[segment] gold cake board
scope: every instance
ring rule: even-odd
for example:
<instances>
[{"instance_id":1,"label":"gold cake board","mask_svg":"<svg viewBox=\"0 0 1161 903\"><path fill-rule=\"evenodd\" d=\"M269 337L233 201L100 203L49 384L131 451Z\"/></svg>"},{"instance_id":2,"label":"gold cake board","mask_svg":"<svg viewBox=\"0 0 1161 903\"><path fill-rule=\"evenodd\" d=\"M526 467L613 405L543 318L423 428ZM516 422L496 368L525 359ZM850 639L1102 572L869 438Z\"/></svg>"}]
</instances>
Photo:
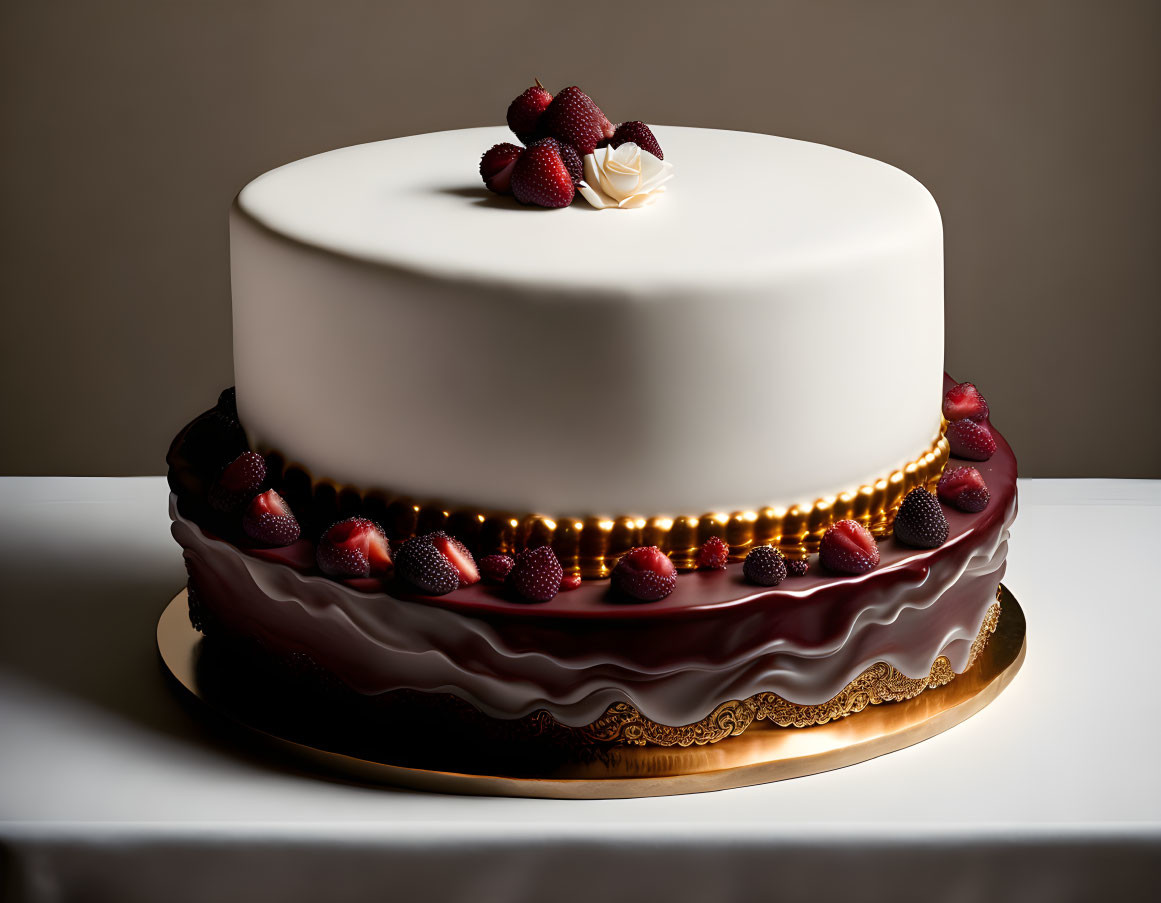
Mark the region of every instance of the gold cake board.
<instances>
[{"instance_id":1,"label":"gold cake board","mask_svg":"<svg viewBox=\"0 0 1161 903\"><path fill-rule=\"evenodd\" d=\"M184 589L164 609L157 626L158 649L167 671L185 690L231 721L247 727L279 750L324 771L361 781L449 793L550 798L598 799L674 795L748 786L818 773L862 762L921 742L971 717L993 701L1013 679L1025 659L1025 616L1011 592L1000 586L1001 615L996 630L975 665L946 685L926 690L910 700L868 706L863 711L823 725L788 729L757 722L743 733L709 745L687 747L617 746L598 757L578 755L573 761L555 761L540 773L486 773L474 765L471 748L456 755L463 760L454 769L434 770L403 766L390 748L378 749L374 757L346 750L323 734L311 735L309 724L272 725L265 711L248 710L208 688L198 662L202 637L189 623Z\"/></svg>"}]
</instances>

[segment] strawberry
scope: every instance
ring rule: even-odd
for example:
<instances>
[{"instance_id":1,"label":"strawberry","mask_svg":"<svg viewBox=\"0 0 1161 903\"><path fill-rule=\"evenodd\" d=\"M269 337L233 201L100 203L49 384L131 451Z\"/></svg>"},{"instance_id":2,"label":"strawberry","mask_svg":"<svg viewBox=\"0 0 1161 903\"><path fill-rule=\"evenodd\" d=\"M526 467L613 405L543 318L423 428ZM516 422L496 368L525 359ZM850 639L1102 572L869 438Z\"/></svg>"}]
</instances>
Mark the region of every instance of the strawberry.
<instances>
[{"instance_id":1,"label":"strawberry","mask_svg":"<svg viewBox=\"0 0 1161 903\"><path fill-rule=\"evenodd\" d=\"M987 401L973 384L969 382L964 382L956 385L947 391L944 397L942 408L944 417L950 422L965 419L980 422L987 420L989 416L989 407Z\"/></svg>"},{"instance_id":2,"label":"strawberry","mask_svg":"<svg viewBox=\"0 0 1161 903\"><path fill-rule=\"evenodd\" d=\"M334 524L327 530L319 541L316 551L316 558L319 568L325 573L333 576L356 578L376 576L387 572L393 567L389 542L381 527L371 520L360 517L351 517Z\"/></svg>"},{"instance_id":3,"label":"strawberry","mask_svg":"<svg viewBox=\"0 0 1161 903\"><path fill-rule=\"evenodd\" d=\"M974 466L953 467L944 471L937 485L937 494L940 500L964 512L977 513L983 510L988 505L990 498L989 490L980 472Z\"/></svg>"},{"instance_id":4,"label":"strawberry","mask_svg":"<svg viewBox=\"0 0 1161 903\"><path fill-rule=\"evenodd\" d=\"M729 547L720 537L709 537L699 550L696 561L697 567L702 569L721 570L726 568L729 558Z\"/></svg>"},{"instance_id":5,"label":"strawberry","mask_svg":"<svg viewBox=\"0 0 1161 903\"><path fill-rule=\"evenodd\" d=\"M750 582L763 586L775 586L779 584L786 578L788 573L785 561L780 551L771 545L761 545L750 549L743 563L743 574Z\"/></svg>"},{"instance_id":6,"label":"strawberry","mask_svg":"<svg viewBox=\"0 0 1161 903\"><path fill-rule=\"evenodd\" d=\"M893 528L895 538L903 544L918 548L935 548L946 542L949 532L949 526L941 506L935 496L923 487L916 487L906 495L895 517Z\"/></svg>"},{"instance_id":7,"label":"strawberry","mask_svg":"<svg viewBox=\"0 0 1161 903\"><path fill-rule=\"evenodd\" d=\"M788 576L793 577L801 577L806 575L809 569L809 562L805 559L787 559L785 562Z\"/></svg>"},{"instance_id":8,"label":"strawberry","mask_svg":"<svg viewBox=\"0 0 1161 903\"><path fill-rule=\"evenodd\" d=\"M835 572L855 575L864 573L876 567L880 561L880 554L874 538L866 528L854 520L842 520L831 525L824 534L820 546L820 562L824 568Z\"/></svg>"},{"instance_id":9,"label":"strawberry","mask_svg":"<svg viewBox=\"0 0 1161 903\"><path fill-rule=\"evenodd\" d=\"M978 461L985 461L991 458L997 448L996 442L987 426L970 419L962 419L949 424L946 435L949 442L951 455L964 459Z\"/></svg>"},{"instance_id":10,"label":"strawberry","mask_svg":"<svg viewBox=\"0 0 1161 903\"><path fill-rule=\"evenodd\" d=\"M634 548L621 557L612 573L612 584L623 594L639 601L657 601L666 597L675 589L677 578L674 564L657 546Z\"/></svg>"},{"instance_id":11,"label":"strawberry","mask_svg":"<svg viewBox=\"0 0 1161 903\"><path fill-rule=\"evenodd\" d=\"M500 194L506 194L511 192L510 183L512 171L517 161L523 152L522 148L510 143L501 143L494 146L483 154L480 163L480 174L486 186L491 190Z\"/></svg>"},{"instance_id":12,"label":"strawberry","mask_svg":"<svg viewBox=\"0 0 1161 903\"><path fill-rule=\"evenodd\" d=\"M511 175L511 189L517 200L522 203L549 208L568 207L575 195L575 188L572 177L560 154L558 142L552 138L546 138L528 147L517 161Z\"/></svg>"},{"instance_id":13,"label":"strawberry","mask_svg":"<svg viewBox=\"0 0 1161 903\"><path fill-rule=\"evenodd\" d=\"M449 561L456 570L459 576L459 586L464 587L472 585L480 581L481 576L473 556L463 543L457 539L441 532L436 532L431 538L434 545Z\"/></svg>"},{"instance_id":14,"label":"strawberry","mask_svg":"<svg viewBox=\"0 0 1161 903\"><path fill-rule=\"evenodd\" d=\"M266 478L267 470L264 458L256 452L246 451L239 455L225 467L210 490L209 499L211 506L221 511L233 511L245 504L262 488Z\"/></svg>"},{"instance_id":15,"label":"strawberry","mask_svg":"<svg viewBox=\"0 0 1161 903\"><path fill-rule=\"evenodd\" d=\"M574 186L583 180L584 176L584 168L581 156L571 144L563 143L558 142L558 147L561 158L573 181Z\"/></svg>"},{"instance_id":16,"label":"strawberry","mask_svg":"<svg viewBox=\"0 0 1161 903\"><path fill-rule=\"evenodd\" d=\"M437 537L449 538L444 534L431 533L409 539L400 545L396 552L395 561L395 572L414 587L429 595L444 595L457 589L461 584L461 574L453 562L436 544Z\"/></svg>"},{"instance_id":17,"label":"strawberry","mask_svg":"<svg viewBox=\"0 0 1161 903\"><path fill-rule=\"evenodd\" d=\"M284 499L275 490L271 489L256 496L251 500L242 518L242 527L247 536L261 544L270 547L282 547L287 546L299 540L301 532L300 526Z\"/></svg>"},{"instance_id":18,"label":"strawberry","mask_svg":"<svg viewBox=\"0 0 1161 903\"><path fill-rule=\"evenodd\" d=\"M553 96L537 79L535 85L527 89L509 104L506 117L508 126L525 145L530 144L544 136L539 126L541 116L553 100Z\"/></svg>"},{"instance_id":19,"label":"strawberry","mask_svg":"<svg viewBox=\"0 0 1161 903\"><path fill-rule=\"evenodd\" d=\"M634 143L642 150L650 153L660 160L665 159L662 150L653 133L645 123L638 121L629 121L618 125L609 143L614 149L625 143Z\"/></svg>"},{"instance_id":20,"label":"strawberry","mask_svg":"<svg viewBox=\"0 0 1161 903\"><path fill-rule=\"evenodd\" d=\"M559 92L544 112L540 124L546 134L560 141L573 145L582 157L592 153L597 144L603 139L611 139L616 131L608 119L588 96L575 85Z\"/></svg>"},{"instance_id":21,"label":"strawberry","mask_svg":"<svg viewBox=\"0 0 1161 903\"><path fill-rule=\"evenodd\" d=\"M561 592L573 590L580 587L582 580L581 575L577 574L564 574L561 581L560 588Z\"/></svg>"},{"instance_id":22,"label":"strawberry","mask_svg":"<svg viewBox=\"0 0 1161 903\"><path fill-rule=\"evenodd\" d=\"M485 557L479 562L479 569L485 582L491 584L503 584L515 563L514 559L508 555L498 554L493 554Z\"/></svg>"},{"instance_id":23,"label":"strawberry","mask_svg":"<svg viewBox=\"0 0 1161 903\"><path fill-rule=\"evenodd\" d=\"M506 582L523 600L531 602L548 602L559 592L563 576L563 569L550 546L542 546L535 549L525 550L518 555Z\"/></svg>"}]
</instances>

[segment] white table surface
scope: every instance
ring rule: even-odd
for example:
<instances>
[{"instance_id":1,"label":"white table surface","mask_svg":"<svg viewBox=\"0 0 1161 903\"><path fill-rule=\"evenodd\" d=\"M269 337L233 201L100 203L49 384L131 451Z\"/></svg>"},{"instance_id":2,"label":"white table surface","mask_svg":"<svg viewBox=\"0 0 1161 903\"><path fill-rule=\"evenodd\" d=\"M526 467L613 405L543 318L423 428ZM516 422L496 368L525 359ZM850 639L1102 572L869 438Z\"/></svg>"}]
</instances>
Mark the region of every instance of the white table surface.
<instances>
[{"instance_id":1,"label":"white table surface","mask_svg":"<svg viewBox=\"0 0 1161 903\"><path fill-rule=\"evenodd\" d=\"M158 614L185 579L178 548L169 537L164 480L153 477L128 479L0 478L0 900L364 899L571 900L892 899L1147 899L1161 875L1161 738L1157 710L1161 613L1161 481L1022 480L1006 583L1019 599L1028 619L1028 659L1015 681L989 708L948 733L869 763L777 784L690 796L635 800L567 801L456 797L355 785L299 771L182 704L161 671L153 635Z\"/></svg>"}]
</instances>

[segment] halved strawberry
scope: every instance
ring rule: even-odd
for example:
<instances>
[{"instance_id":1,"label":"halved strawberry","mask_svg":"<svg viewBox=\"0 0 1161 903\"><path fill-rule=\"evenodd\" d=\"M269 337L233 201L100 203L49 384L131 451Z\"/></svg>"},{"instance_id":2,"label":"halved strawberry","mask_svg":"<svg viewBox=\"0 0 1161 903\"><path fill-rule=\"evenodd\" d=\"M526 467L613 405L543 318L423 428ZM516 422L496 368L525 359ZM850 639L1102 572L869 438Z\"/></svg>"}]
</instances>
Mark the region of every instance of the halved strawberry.
<instances>
[{"instance_id":1,"label":"halved strawberry","mask_svg":"<svg viewBox=\"0 0 1161 903\"><path fill-rule=\"evenodd\" d=\"M986 508L990 499L989 490L980 472L975 467L963 466L946 469L937 484L937 494L940 500L964 512L977 513Z\"/></svg>"},{"instance_id":2,"label":"halved strawberry","mask_svg":"<svg viewBox=\"0 0 1161 903\"><path fill-rule=\"evenodd\" d=\"M320 539L316 552L317 563L323 572L336 577L368 577L385 573L392 569L392 560L389 542L381 527L371 520L360 517L351 517L333 524Z\"/></svg>"},{"instance_id":3,"label":"halved strawberry","mask_svg":"<svg viewBox=\"0 0 1161 903\"><path fill-rule=\"evenodd\" d=\"M451 560L438 549L433 540L438 534L432 533L413 537L401 544L396 551L395 565L397 576L427 595L444 595L457 589L460 584L460 574Z\"/></svg>"},{"instance_id":4,"label":"halved strawberry","mask_svg":"<svg viewBox=\"0 0 1161 903\"><path fill-rule=\"evenodd\" d=\"M835 572L855 575L864 573L876 567L880 561L880 553L873 536L866 528L856 521L848 519L836 522L827 529L820 544L820 562L824 568Z\"/></svg>"},{"instance_id":5,"label":"halved strawberry","mask_svg":"<svg viewBox=\"0 0 1161 903\"><path fill-rule=\"evenodd\" d=\"M574 85L560 91L545 110L539 124L544 133L561 141L573 145L582 157L592 153L599 141L612 138L615 132L613 125L587 94Z\"/></svg>"},{"instance_id":6,"label":"halved strawberry","mask_svg":"<svg viewBox=\"0 0 1161 903\"><path fill-rule=\"evenodd\" d=\"M289 506L275 490L271 489L254 497L247 507L242 519L243 530L251 539L270 547L283 547L295 542L300 538L300 527Z\"/></svg>"},{"instance_id":7,"label":"halved strawberry","mask_svg":"<svg viewBox=\"0 0 1161 903\"><path fill-rule=\"evenodd\" d=\"M613 586L624 595L640 601L657 601L671 594L676 587L677 580L676 569L672 561L656 546L634 548L624 554L619 560L611 575Z\"/></svg>"},{"instance_id":8,"label":"halved strawberry","mask_svg":"<svg viewBox=\"0 0 1161 903\"><path fill-rule=\"evenodd\" d=\"M441 532L432 535L432 542L438 551L446 557L459 574L459 586L464 587L472 585L480 581L481 576L474 559L469 550L457 539Z\"/></svg>"},{"instance_id":9,"label":"halved strawberry","mask_svg":"<svg viewBox=\"0 0 1161 903\"><path fill-rule=\"evenodd\" d=\"M981 422L987 419L989 415L989 407L986 400L975 386L968 381L954 386L945 393L942 408L944 417L950 422L965 419Z\"/></svg>"},{"instance_id":10,"label":"halved strawberry","mask_svg":"<svg viewBox=\"0 0 1161 903\"><path fill-rule=\"evenodd\" d=\"M522 148L510 143L501 143L494 146L483 154L480 164L480 174L486 186L491 190L500 194L511 193L510 183L512 171L517 161L523 152Z\"/></svg>"}]
</instances>

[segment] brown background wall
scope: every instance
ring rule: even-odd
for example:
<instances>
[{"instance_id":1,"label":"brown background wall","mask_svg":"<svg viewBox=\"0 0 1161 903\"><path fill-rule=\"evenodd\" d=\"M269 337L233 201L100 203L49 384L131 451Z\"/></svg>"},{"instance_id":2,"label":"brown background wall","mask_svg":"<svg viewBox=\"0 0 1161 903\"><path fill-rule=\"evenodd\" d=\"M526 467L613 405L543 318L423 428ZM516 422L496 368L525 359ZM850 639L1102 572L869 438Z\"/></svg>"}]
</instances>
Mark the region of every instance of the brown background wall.
<instances>
[{"instance_id":1,"label":"brown background wall","mask_svg":"<svg viewBox=\"0 0 1161 903\"><path fill-rule=\"evenodd\" d=\"M537 75L552 88L579 82L612 117L770 132L832 144L888 161L914 174L932 190L943 211L947 254L947 368L982 385L1027 475L1161 476L1161 350L1161 3L1128 0L940 2L605 3L487 2L409 4L318 0L271 2L103 2L5 3L0 14L0 304L0 473L130 474L159 472L170 435L232 380L226 214L231 197L248 179L280 163L332 147L428 130L501 123L506 103Z\"/></svg>"}]
</instances>

